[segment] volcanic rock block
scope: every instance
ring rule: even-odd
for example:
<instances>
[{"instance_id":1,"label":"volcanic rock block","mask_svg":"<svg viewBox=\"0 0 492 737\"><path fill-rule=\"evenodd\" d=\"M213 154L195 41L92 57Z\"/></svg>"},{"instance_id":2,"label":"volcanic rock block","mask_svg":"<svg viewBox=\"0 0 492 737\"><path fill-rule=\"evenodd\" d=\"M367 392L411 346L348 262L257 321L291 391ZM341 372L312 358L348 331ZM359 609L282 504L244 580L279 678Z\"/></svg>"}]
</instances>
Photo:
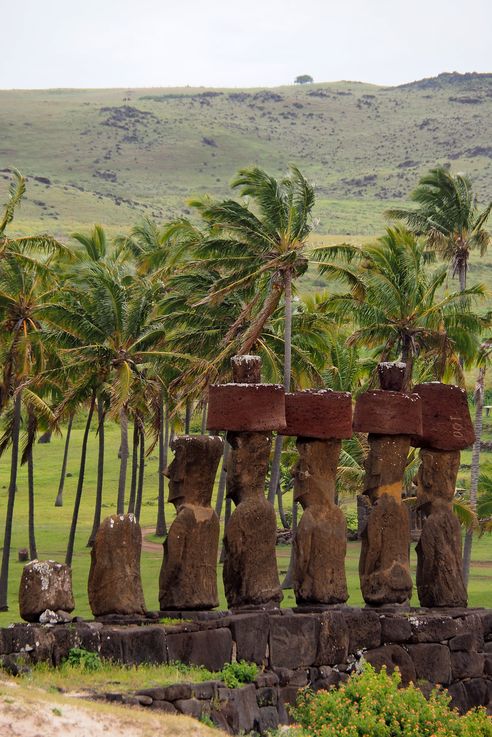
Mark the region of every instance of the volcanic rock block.
<instances>
[{"instance_id":1,"label":"volcanic rock block","mask_svg":"<svg viewBox=\"0 0 492 737\"><path fill-rule=\"evenodd\" d=\"M281 430L286 427L285 414L285 394L284 389L281 385L267 384L230 383L219 385L211 385L209 389L209 398L207 428L214 431L220 430L237 431L262 431Z\"/></svg>"},{"instance_id":2,"label":"volcanic rock block","mask_svg":"<svg viewBox=\"0 0 492 737\"><path fill-rule=\"evenodd\" d=\"M322 439L334 438L339 439L350 438L352 434L352 404L350 392L335 392L331 390L307 390L298 392L285 394L286 429L279 432L284 435Z\"/></svg>"},{"instance_id":3,"label":"volcanic rock block","mask_svg":"<svg viewBox=\"0 0 492 737\"><path fill-rule=\"evenodd\" d=\"M422 433L416 433L417 437L412 437L412 445L419 447L424 447L447 451L462 450L472 445L475 439L473 426L470 415L465 391L457 386L443 384L439 382L430 382L416 385L412 390L422 398Z\"/></svg>"},{"instance_id":4,"label":"volcanic rock block","mask_svg":"<svg viewBox=\"0 0 492 737\"><path fill-rule=\"evenodd\" d=\"M140 557L142 540L141 529L133 513L125 515L112 515L103 521L97 532L91 554L91 564L88 585L89 603L94 616L110 614L127 614L144 615L146 610L140 574Z\"/></svg>"},{"instance_id":5,"label":"volcanic rock block","mask_svg":"<svg viewBox=\"0 0 492 737\"><path fill-rule=\"evenodd\" d=\"M45 561L33 560L24 567L21 578L19 593L19 607L21 617L29 622L39 621L40 615L46 610L70 612L75 608L72 590L71 568L67 565L50 560Z\"/></svg>"},{"instance_id":6,"label":"volcanic rock block","mask_svg":"<svg viewBox=\"0 0 492 737\"><path fill-rule=\"evenodd\" d=\"M420 397L416 393L408 394L398 392L378 390L362 393L357 399L354 412L353 427L354 431L382 435L398 435L419 436L422 431L422 405Z\"/></svg>"},{"instance_id":7,"label":"volcanic rock block","mask_svg":"<svg viewBox=\"0 0 492 737\"><path fill-rule=\"evenodd\" d=\"M177 515L171 526L164 544L164 557L160 575L159 590L159 602L162 610L177 610L210 609L218 605L216 570L220 525L217 515L210 505L217 468L222 454L223 442L219 436L183 436L174 440L171 447L176 456L165 473L170 478L169 499L176 507Z\"/></svg>"},{"instance_id":8,"label":"volcanic rock block","mask_svg":"<svg viewBox=\"0 0 492 737\"><path fill-rule=\"evenodd\" d=\"M227 465L227 495L237 505L226 526L224 538L224 559L223 578L228 607L277 605L282 598L276 560L276 518L273 506L264 497L264 487L271 449L271 437L270 433L250 432L227 432L227 439L231 447Z\"/></svg>"},{"instance_id":9,"label":"volcanic rock block","mask_svg":"<svg viewBox=\"0 0 492 737\"><path fill-rule=\"evenodd\" d=\"M343 514L334 501L337 466L341 445L341 440L317 440L303 437L297 439L296 443L299 454L299 460L292 470L295 500L301 503L304 512L298 526L294 540L295 551L294 558L294 588L297 604L332 604L343 603L348 599L348 594L344 564L346 549L346 522Z\"/></svg>"}]
</instances>

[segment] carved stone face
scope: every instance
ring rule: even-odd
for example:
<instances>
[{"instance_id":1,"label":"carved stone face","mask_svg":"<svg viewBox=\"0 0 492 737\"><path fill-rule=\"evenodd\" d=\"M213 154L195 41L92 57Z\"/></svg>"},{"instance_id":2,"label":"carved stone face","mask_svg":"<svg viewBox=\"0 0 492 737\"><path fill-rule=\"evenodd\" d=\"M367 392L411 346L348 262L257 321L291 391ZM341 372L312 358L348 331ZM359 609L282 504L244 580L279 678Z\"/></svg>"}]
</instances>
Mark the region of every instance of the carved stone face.
<instances>
[{"instance_id":1,"label":"carved stone face","mask_svg":"<svg viewBox=\"0 0 492 737\"><path fill-rule=\"evenodd\" d=\"M303 439L299 438L296 443L299 454L299 459L293 467L291 472L294 480L294 497L304 509L311 505L321 505L334 503L337 466L342 441L336 440L323 440Z\"/></svg>"},{"instance_id":2,"label":"carved stone face","mask_svg":"<svg viewBox=\"0 0 492 737\"><path fill-rule=\"evenodd\" d=\"M445 451L422 449L420 453L421 462L415 480L417 487L417 499L420 506L430 502L435 503L439 501L450 504L455 494L456 482L460 461L460 451Z\"/></svg>"},{"instance_id":3,"label":"carved stone face","mask_svg":"<svg viewBox=\"0 0 492 737\"><path fill-rule=\"evenodd\" d=\"M265 480L268 468L271 446L271 433L265 432L227 432L227 439L231 446L231 451L228 458L227 467L227 496L237 505L248 498L264 496L265 490Z\"/></svg>"},{"instance_id":4,"label":"carved stone face","mask_svg":"<svg viewBox=\"0 0 492 737\"><path fill-rule=\"evenodd\" d=\"M196 504L202 506L209 506L218 465L222 454L223 443L220 437L212 436L182 436L175 439L171 445L175 455L170 465L164 470L164 474L169 478L169 492L168 501L173 503L177 508L183 504Z\"/></svg>"}]
</instances>

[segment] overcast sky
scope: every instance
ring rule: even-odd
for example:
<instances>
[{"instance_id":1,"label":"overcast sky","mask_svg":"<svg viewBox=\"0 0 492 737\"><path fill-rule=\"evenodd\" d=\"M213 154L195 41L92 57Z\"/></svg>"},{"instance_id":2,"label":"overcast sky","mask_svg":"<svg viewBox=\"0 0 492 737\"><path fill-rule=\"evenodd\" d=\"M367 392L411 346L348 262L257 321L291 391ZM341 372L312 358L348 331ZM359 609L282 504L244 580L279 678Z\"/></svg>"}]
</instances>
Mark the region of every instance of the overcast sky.
<instances>
[{"instance_id":1,"label":"overcast sky","mask_svg":"<svg viewBox=\"0 0 492 737\"><path fill-rule=\"evenodd\" d=\"M298 74L309 74L317 81L356 80L393 85L448 71L492 71L490 33L492 25L492 4L491 0L423 0L295 0L80 0L23 0L22 4L0 0L2 32L0 58L0 88L198 86L271 86L291 83Z\"/></svg>"}]
</instances>

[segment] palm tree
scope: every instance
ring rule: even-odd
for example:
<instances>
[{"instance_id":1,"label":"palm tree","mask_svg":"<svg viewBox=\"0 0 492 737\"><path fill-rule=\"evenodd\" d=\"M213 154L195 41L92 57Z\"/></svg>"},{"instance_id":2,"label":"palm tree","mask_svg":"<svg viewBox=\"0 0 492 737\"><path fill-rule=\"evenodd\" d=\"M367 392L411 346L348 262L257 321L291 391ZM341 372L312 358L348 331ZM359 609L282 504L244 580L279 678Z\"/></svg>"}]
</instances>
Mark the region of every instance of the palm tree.
<instances>
[{"instance_id":1,"label":"palm tree","mask_svg":"<svg viewBox=\"0 0 492 737\"><path fill-rule=\"evenodd\" d=\"M241 169L231 184L247 202L231 200L212 202L206 197L191 203L200 213L209 230L202 237L193 230L192 239L195 255L202 260L202 267L219 270L221 276L212 287L209 295L197 302L196 306L209 302L218 302L231 292L242 292L248 295L248 301L232 328L226 335L228 343L218 359L233 352L244 354L250 353L257 343L266 324L277 308L283 295L284 307L283 341L284 345L283 383L287 392L291 386L292 346L292 307L293 283L308 267L308 237L312 229L311 213L315 200L314 188L295 166L291 166L288 176L277 180L259 167ZM276 439L271 478L271 488L275 494L278 482L283 438L279 435ZM329 256L352 249L339 246L325 246L315 249L318 261L326 260ZM262 296L258 303L258 291ZM252 312L259 303L260 308Z\"/></svg>"},{"instance_id":2,"label":"palm tree","mask_svg":"<svg viewBox=\"0 0 492 737\"><path fill-rule=\"evenodd\" d=\"M451 265L453 276L458 276L461 291L465 290L470 251L476 247L482 257L490 241L490 233L484 228L492 208L492 201L480 212L477 204L470 179L462 174L453 175L445 167L436 167L420 178L417 186L410 195L410 199L418 205L415 209L407 209L399 208L386 211L388 217L404 221L414 234L424 236L430 249L435 250L439 256Z\"/></svg>"},{"instance_id":3,"label":"palm tree","mask_svg":"<svg viewBox=\"0 0 492 737\"><path fill-rule=\"evenodd\" d=\"M434 378L441 380L446 370L453 370L462 384L462 373L457 354L471 360L476 351L483 320L471 311L472 301L483 296L484 290L480 284L463 291L441 294L447 273L444 265L429 275L425 267L425 245L417 240L413 234L400 228L388 228L387 233L374 244L365 247L360 256L359 278L364 290L363 300L353 294L335 295L328 301L340 320L353 319L357 327L348 340L349 345L361 344L375 350L380 361L399 359L407 364L406 387L411 385L414 360L425 354L427 362L434 367Z\"/></svg>"}]
</instances>

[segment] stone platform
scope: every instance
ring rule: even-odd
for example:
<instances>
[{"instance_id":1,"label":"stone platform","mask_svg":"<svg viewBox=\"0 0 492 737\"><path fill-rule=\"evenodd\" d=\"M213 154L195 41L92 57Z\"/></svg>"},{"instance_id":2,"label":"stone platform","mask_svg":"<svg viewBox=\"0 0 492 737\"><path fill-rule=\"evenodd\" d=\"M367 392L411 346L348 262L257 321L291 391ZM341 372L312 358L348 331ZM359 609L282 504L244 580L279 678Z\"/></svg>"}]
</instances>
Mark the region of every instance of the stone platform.
<instances>
[{"instance_id":1,"label":"stone platform","mask_svg":"<svg viewBox=\"0 0 492 737\"><path fill-rule=\"evenodd\" d=\"M315 690L335 686L346 680L362 658L378 668L385 664L390 672L397 666L405 683L416 682L425 693L437 684L447 688L452 698L452 704L463 712L477 705L492 706L492 609L466 609L354 608L347 606L306 611L286 609L239 613L217 612L185 612L187 620L175 625L160 624L151 618L143 619L141 624L117 624L98 621L55 625L17 624L0 631L0 658L9 666L21 659L33 662L48 661L58 666L72 647L81 647L118 662L128 664L181 662L203 666L215 672L234 659L258 663L262 670L254 683L239 689L228 689L216 680L205 684L182 684L147 690L130 695L112 694L109 698L175 713L180 712L197 716L207 714L230 733L255 731L263 732L289 720L287 706L295 701L298 689L308 686Z\"/></svg>"}]
</instances>

